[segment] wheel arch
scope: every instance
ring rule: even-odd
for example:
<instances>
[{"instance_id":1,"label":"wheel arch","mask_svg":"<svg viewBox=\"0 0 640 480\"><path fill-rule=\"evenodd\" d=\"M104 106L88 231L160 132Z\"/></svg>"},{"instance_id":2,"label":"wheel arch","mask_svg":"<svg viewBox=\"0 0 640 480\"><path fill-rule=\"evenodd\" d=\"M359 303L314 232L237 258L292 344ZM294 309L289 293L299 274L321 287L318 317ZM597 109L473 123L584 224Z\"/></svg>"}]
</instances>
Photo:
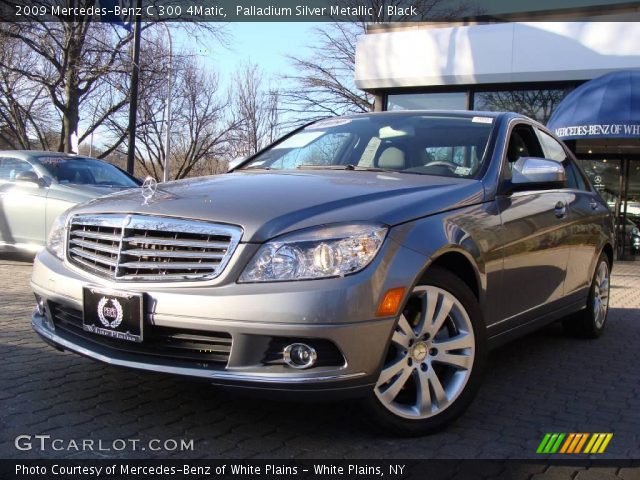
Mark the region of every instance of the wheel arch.
<instances>
[{"instance_id":1,"label":"wheel arch","mask_svg":"<svg viewBox=\"0 0 640 480\"><path fill-rule=\"evenodd\" d=\"M606 255L609 262L609 267L612 271L614 261L615 251L613 246L611 242L607 241L597 250L598 254L594 256L591 262L589 270L589 282L595 274L596 269L598 265L598 260L602 254Z\"/></svg>"},{"instance_id":2,"label":"wheel arch","mask_svg":"<svg viewBox=\"0 0 640 480\"><path fill-rule=\"evenodd\" d=\"M431 259L421 274L418 283L420 283L427 278L429 270L435 266L449 271L463 281L470 289L478 301L480 301L482 288L482 282L480 276L479 269L469 254L457 249L445 251Z\"/></svg>"},{"instance_id":3,"label":"wheel arch","mask_svg":"<svg viewBox=\"0 0 640 480\"><path fill-rule=\"evenodd\" d=\"M601 251L601 252L606 254L609 261L609 264L611 268L613 266L614 258L614 251L613 247L610 243L606 243L603 247Z\"/></svg>"}]
</instances>

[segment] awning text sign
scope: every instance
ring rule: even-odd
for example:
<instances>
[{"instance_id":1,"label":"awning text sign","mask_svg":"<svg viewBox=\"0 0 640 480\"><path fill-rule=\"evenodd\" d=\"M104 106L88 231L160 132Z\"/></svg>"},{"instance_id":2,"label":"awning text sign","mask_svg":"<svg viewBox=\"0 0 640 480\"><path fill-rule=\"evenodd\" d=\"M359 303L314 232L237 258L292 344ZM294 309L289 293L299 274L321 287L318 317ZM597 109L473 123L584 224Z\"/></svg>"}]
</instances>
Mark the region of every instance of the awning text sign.
<instances>
[{"instance_id":1,"label":"awning text sign","mask_svg":"<svg viewBox=\"0 0 640 480\"><path fill-rule=\"evenodd\" d=\"M628 138L640 138L640 124L619 124L604 124L582 125L559 127L555 129L555 134L559 137L565 139L594 138L619 138L623 137Z\"/></svg>"}]
</instances>

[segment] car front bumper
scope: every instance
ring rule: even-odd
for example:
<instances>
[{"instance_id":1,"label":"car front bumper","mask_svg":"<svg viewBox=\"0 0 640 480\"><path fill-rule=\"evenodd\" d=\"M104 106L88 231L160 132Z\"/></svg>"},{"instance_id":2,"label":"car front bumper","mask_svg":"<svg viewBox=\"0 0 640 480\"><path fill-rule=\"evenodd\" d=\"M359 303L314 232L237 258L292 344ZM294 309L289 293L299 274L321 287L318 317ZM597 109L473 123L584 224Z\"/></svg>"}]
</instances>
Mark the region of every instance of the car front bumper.
<instances>
[{"instance_id":1,"label":"car front bumper","mask_svg":"<svg viewBox=\"0 0 640 480\"><path fill-rule=\"evenodd\" d=\"M395 323L394 317L375 318L375 309L387 289L399 286L399 278L409 278L406 273L423 265L424 260L419 254L395 244L386 249L369 269L349 277L283 284L240 284L160 287L149 284L120 284L98 279L71 268L44 250L36 257L31 285L35 294L44 300L46 307L44 316L35 309L31 320L33 329L50 345L112 365L203 379L211 383L225 386L291 392L327 393L333 396L357 396L370 392L377 379ZM90 334L78 334L61 327L56 321L56 308L60 307L77 312L82 317L82 289L88 285L125 291L143 292L145 296L144 328L185 329L199 333L223 332L231 338L230 354L225 362L188 362L117 348L92 339ZM301 370L282 363L264 363L265 354L274 339L281 341L304 340L313 346L315 341L330 342L340 354L342 361Z\"/></svg>"},{"instance_id":2,"label":"car front bumper","mask_svg":"<svg viewBox=\"0 0 640 480\"><path fill-rule=\"evenodd\" d=\"M371 390L375 382L375 377L365 372L354 372L348 373L343 370L317 372L305 371L282 372L266 371L262 369L216 369L194 368L173 365L169 362L159 362L149 358L115 351L67 334L66 332L58 333L51 328L47 318L34 311L32 315L32 327L45 342L58 349L75 353L110 365L154 372L178 375L205 380L213 384L227 387L248 388L262 390L298 393L332 393L331 397L360 396Z\"/></svg>"}]
</instances>

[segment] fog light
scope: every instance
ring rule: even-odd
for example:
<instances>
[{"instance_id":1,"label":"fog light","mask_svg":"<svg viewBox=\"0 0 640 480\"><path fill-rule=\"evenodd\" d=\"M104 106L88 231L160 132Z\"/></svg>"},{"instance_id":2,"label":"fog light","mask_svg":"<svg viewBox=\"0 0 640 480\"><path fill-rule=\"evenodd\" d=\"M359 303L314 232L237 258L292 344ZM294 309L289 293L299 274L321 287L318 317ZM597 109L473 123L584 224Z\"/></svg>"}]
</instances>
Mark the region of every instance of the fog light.
<instances>
[{"instance_id":1,"label":"fog light","mask_svg":"<svg viewBox=\"0 0 640 480\"><path fill-rule=\"evenodd\" d=\"M36 294L35 293L37 311L40 316L44 316L45 314L45 303L43 298Z\"/></svg>"},{"instance_id":2,"label":"fog light","mask_svg":"<svg viewBox=\"0 0 640 480\"><path fill-rule=\"evenodd\" d=\"M301 369L311 368L316 362L317 358L317 353L315 349L308 345L301 343L294 343L285 347L283 351L283 357L286 364L294 368Z\"/></svg>"}]
</instances>

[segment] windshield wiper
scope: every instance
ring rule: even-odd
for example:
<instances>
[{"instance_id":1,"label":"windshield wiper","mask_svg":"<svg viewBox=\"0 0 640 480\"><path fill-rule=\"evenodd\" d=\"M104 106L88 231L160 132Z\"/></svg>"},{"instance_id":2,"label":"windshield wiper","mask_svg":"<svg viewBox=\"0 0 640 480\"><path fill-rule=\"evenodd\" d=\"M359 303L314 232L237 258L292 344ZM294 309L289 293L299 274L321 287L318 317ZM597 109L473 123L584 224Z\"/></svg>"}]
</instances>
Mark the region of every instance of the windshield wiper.
<instances>
[{"instance_id":1,"label":"windshield wiper","mask_svg":"<svg viewBox=\"0 0 640 480\"><path fill-rule=\"evenodd\" d=\"M309 164L307 165L303 164L296 167L298 169L319 169L340 170L363 171L387 172L396 170L378 168L374 167L367 167L357 166L352 164L342 165L341 164L335 165L313 165Z\"/></svg>"},{"instance_id":2,"label":"windshield wiper","mask_svg":"<svg viewBox=\"0 0 640 480\"><path fill-rule=\"evenodd\" d=\"M319 169L338 170L352 170L355 168L351 165L323 165L307 164L297 165L296 169L310 169L312 170L316 169L321 170Z\"/></svg>"}]
</instances>

